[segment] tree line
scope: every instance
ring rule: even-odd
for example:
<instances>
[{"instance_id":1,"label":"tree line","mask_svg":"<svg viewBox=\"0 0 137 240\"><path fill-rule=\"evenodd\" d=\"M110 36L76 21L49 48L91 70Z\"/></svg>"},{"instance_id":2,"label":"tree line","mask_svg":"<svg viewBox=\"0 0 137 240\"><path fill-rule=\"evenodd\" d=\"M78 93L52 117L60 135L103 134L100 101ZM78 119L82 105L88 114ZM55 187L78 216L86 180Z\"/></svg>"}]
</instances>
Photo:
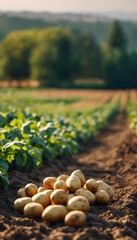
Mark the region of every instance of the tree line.
<instances>
[{"instance_id":1,"label":"tree line","mask_svg":"<svg viewBox=\"0 0 137 240\"><path fill-rule=\"evenodd\" d=\"M5 79L11 81L15 79L19 81L26 79L34 79L39 81L42 86L71 86L76 78L90 79L93 78L101 78L105 80L107 88L111 88L115 89L120 88L137 88L137 52L128 53L127 48L127 39L119 22L113 21L108 37L105 43L99 45L95 39L91 34L77 32L77 34L72 33L71 31L65 28L49 28L41 30L33 30L10 32L0 44L0 79L3 80Z\"/></svg>"}]
</instances>

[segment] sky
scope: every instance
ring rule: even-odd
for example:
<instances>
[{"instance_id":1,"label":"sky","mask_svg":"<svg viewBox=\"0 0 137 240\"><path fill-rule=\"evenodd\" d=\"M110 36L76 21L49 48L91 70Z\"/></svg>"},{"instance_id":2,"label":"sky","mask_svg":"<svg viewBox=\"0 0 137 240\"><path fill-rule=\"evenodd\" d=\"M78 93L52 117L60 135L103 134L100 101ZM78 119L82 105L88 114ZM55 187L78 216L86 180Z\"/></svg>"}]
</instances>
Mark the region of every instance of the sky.
<instances>
[{"instance_id":1,"label":"sky","mask_svg":"<svg viewBox=\"0 0 137 240\"><path fill-rule=\"evenodd\" d=\"M133 13L137 12L137 0L0 0L0 11L21 11L25 10L30 11L41 11L60 12L103 12L116 11L120 12Z\"/></svg>"}]
</instances>

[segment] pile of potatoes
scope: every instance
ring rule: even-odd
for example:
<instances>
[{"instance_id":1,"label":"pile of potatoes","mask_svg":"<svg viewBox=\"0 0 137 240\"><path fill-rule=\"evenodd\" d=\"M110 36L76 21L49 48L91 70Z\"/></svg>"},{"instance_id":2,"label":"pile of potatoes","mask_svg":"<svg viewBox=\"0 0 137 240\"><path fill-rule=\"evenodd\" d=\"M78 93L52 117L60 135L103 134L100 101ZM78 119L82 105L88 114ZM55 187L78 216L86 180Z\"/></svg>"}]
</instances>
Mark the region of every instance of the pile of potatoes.
<instances>
[{"instance_id":1,"label":"pile of potatoes","mask_svg":"<svg viewBox=\"0 0 137 240\"><path fill-rule=\"evenodd\" d=\"M70 176L66 175L62 175L57 178L53 177L48 177L43 180L43 186L38 188L35 184L31 183L27 184L24 188L20 188L17 193L17 198L14 203L15 210L21 213L24 213L25 217L33 218L38 217L42 217L43 220L50 223L54 223L59 222L64 220L66 225L76 227L81 227L85 223L86 219L85 213L94 203L99 204L108 204L113 197L113 190L108 184L101 180L96 181L92 178L86 181L83 172L80 170L75 170Z\"/></svg>"}]
</instances>

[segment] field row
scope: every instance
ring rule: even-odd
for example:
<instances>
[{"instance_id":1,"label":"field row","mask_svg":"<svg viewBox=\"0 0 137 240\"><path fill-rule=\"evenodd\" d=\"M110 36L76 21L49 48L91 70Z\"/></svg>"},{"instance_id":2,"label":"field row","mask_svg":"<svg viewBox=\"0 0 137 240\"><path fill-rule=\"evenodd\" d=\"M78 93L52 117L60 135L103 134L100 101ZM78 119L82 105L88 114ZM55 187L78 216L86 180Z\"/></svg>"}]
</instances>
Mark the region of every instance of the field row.
<instances>
[{"instance_id":1,"label":"field row","mask_svg":"<svg viewBox=\"0 0 137 240\"><path fill-rule=\"evenodd\" d=\"M130 127L137 131L137 112L136 99L137 95L135 90L129 91L106 91L76 90L48 90L46 91L40 90L36 92L32 91L12 90L4 90L1 95L0 114L0 178L2 183L6 188L9 183L8 180L8 171L9 165L26 169L40 166L44 160L50 161L54 158L60 156L70 156L80 150L81 142L85 142L93 136L94 132L106 126L116 115L120 106L126 105L128 112L130 123Z\"/></svg>"},{"instance_id":2,"label":"field row","mask_svg":"<svg viewBox=\"0 0 137 240\"><path fill-rule=\"evenodd\" d=\"M20 112L18 111L0 114L0 126L1 130L0 135L0 176L3 184L6 188L8 184L8 177L7 173L9 164L26 169L37 167L41 165L43 160L47 160L50 161L54 158L58 156L64 156L62 155L70 156L80 150L80 143L85 142L99 129L104 127L113 119L117 112L119 107L119 102L113 104L108 103L96 108L82 111L72 111L64 112L63 116L58 113L47 113L40 115L31 112L26 110Z\"/></svg>"}]
</instances>

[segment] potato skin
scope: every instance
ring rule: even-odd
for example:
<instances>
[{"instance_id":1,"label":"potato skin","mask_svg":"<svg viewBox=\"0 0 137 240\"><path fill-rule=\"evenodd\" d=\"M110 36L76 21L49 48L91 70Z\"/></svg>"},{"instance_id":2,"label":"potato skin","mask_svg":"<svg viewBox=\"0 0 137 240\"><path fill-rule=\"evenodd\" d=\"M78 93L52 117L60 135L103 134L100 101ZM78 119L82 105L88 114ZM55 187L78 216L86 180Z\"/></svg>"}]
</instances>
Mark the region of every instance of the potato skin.
<instances>
[{"instance_id":1,"label":"potato skin","mask_svg":"<svg viewBox=\"0 0 137 240\"><path fill-rule=\"evenodd\" d=\"M66 191L62 189L58 189L54 191L53 191L51 195L50 196L50 200L53 205L66 205L68 200L68 196Z\"/></svg>"},{"instance_id":2,"label":"potato skin","mask_svg":"<svg viewBox=\"0 0 137 240\"><path fill-rule=\"evenodd\" d=\"M54 190L58 189L62 189L66 191L67 191L67 186L65 181L61 180L57 180L55 183L53 189L54 187Z\"/></svg>"},{"instance_id":3,"label":"potato skin","mask_svg":"<svg viewBox=\"0 0 137 240\"><path fill-rule=\"evenodd\" d=\"M81 183L80 179L76 176L71 176L67 179L66 183L70 193L73 193L74 192L81 187Z\"/></svg>"},{"instance_id":4,"label":"potato skin","mask_svg":"<svg viewBox=\"0 0 137 240\"><path fill-rule=\"evenodd\" d=\"M94 193L97 191L98 187L98 186L97 182L93 179L89 179L88 181L87 179L85 186L86 184L86 189Z\"/></svg>"},{"instance_id":5,"label":"potato skin","mask_svg":"<svg viewBox=\"0 0 137 240\"><path fill-rule=\"evenodd\" d=\"M65 216L67 213L66 207L62 205L52 205L48 206L43 212L42 215L42 219L47 222L54 223L63 221Z\"/></svg>"},{"instance_id":6,"label":"potato skin","mask_svg":"<svg viewBox=\"0 0 137 240\"><path fill-rule=\"evenodd\" d=\"M108 203L109 203L110 199L110 197L108 193L106 191L102 190L98 190L95 194L95 202L98 204L104 205Z\"/></svg>"},{"instance_id":7,"label":"potato skin","mask_svg":"<svg viewBox=\"0 0 137 240\"><path fill-rule=\"evenodd\" d=\"M22 197L24 198L19 198L14 201L14 209L19 212L22 213L25 206L27 204L32 202L32 199L29 197Z\"/></svg>"},{"instance_id":8,"label":"potato skin","mask_svg":"<svg viewBox=\"0 0 137 240\"><path fill-rule=\"evenodd\" d=\"M66 182L66 181L69 176L67 175L60 175L57 179L57 181L62 180Z\"/></svg>"},{"instance_id":9,"label":"potato skin","mask_svg":"<svg viewBox=\"0 0 137 240\"><path fill-rule=\"evenodd\" d=\"M68 194L68 201L72 198L76 196L73 194Z\"/></svg>"},{"instance_id":10,"label":"potato skin","mask_svg":"<svg viewBox=\"0 0 137 240\"><path fill-rule=\"evenodd\" d=\"M45 195L47 194L43 192L41 192L36 194L32 197L32 201L35 202L40 203L45 209L50 203L50 201L49 196Z\"/></svg>"},{"instance_id":11,"label":"potato skin","mask_svg":"<svg viewBox=\"0 0 137 240\"><path fill-rule=\"evenodd\" d=\"M54 183L56 182L56 178L54 177L48 177L43 180L43 185L45 188L46 189L53 189Z\"/></svg>"},{"instance_id":12,"label":"potato skin","mask_svg":"<svg viewBox=\"0 0 137 240\"><path fill-rule=\"evenodd\" d=\"M44 187L39 187L38 189L38 193L42 192L46 190Z\"/></svg>"},{"instance_id":13,"label":"potato skin","mask_svg":"<svg viewBox=\"0 0 137 240\"><path fill-rule=\"evenodd\" d=\"M68 213L65 217L65 224L68 226L76 227L80 227L84 225L86 221L86 217L85 213L81 211L75 210L76 211L72 211Z\"/></svg>"},{"instance_id":14,"label":"potato skin","mask_svg":"<svg viewBox=\"0 0 137 240\"><path fill-rule=\"evenodd\" d=\"M78 189L75 191L75 195L78 196L82 196L86 198L88 199L86 200L88 200L90 205L93 205L95 201L95 195L91 192L83 188L79 188L81 189Z\"/></svg>"},{"instance_id":15,"label":"potato skin","mask_svg":"<svg viewBox=\"0 0 137 240\"><path fill-rule=\"evenodd\" d=\"M17 197L19 198L24 197L26 197L25 188L20 188L17 193Z\"/></svg>"},{"instance_id":16,"label":"potato skin","mask_svg":"<svg viewBox=\"0 0 137 240\"><path fill-rule=\"evenodd\" d=\"M89 202L85 197L81 196L76 196L72 198L68 201L68 202L66 207L68 211L78 210L82 211L86 212L84 211L88 211L88 210L90 206L89 207Z\"/></svg>"},{"instance_id":17,"label":"potato skin","mask_svg":"<svg viewBox=\"0 0 137 240\"><path fill-rule=\"evenodd\" d=\"M32 202L34 203L29 203L25 205L24 210L25 211L23 211L25 216L31 218L40 217L44 209L42 205L40 203Z\"/></svg>"},{"instance_id":18,"label":"potato skin","mask_svg":"<svg viewBox=\"0 0 137 240\"><path fill-rule=\"evenodd\" d=\"M97 180L99 181L96 181L98 185L98 189L96 190L103 190L107 192L109 195L111 200L113 198L114 192L113 194L113 189L105 182L101 180Z\"/></svg>"},{"instance_id":19,"label":"potato skin","mask_svg":"<svg viewBox=\"0 0 137 240\"><path fill-rule=\"evenodd\" d=\"M81 186L84 186L85 182L86 182L85 177L82 171L80 170L76 170L72 172L71 176L76 176L80 179L81 183Z\"/></svg>"},{"instance_id":20,"label":"potato skin","mask_svg":"<svg viewBox=\"0 0 137 240\"><path fill-rule=\"evenodd\" d=\"M38 188L35 184L31 183L30 183L26 185L25 188L25 192L28 197L31 197L37 193L38 189Z\"/></svg>"}]
</instances>

